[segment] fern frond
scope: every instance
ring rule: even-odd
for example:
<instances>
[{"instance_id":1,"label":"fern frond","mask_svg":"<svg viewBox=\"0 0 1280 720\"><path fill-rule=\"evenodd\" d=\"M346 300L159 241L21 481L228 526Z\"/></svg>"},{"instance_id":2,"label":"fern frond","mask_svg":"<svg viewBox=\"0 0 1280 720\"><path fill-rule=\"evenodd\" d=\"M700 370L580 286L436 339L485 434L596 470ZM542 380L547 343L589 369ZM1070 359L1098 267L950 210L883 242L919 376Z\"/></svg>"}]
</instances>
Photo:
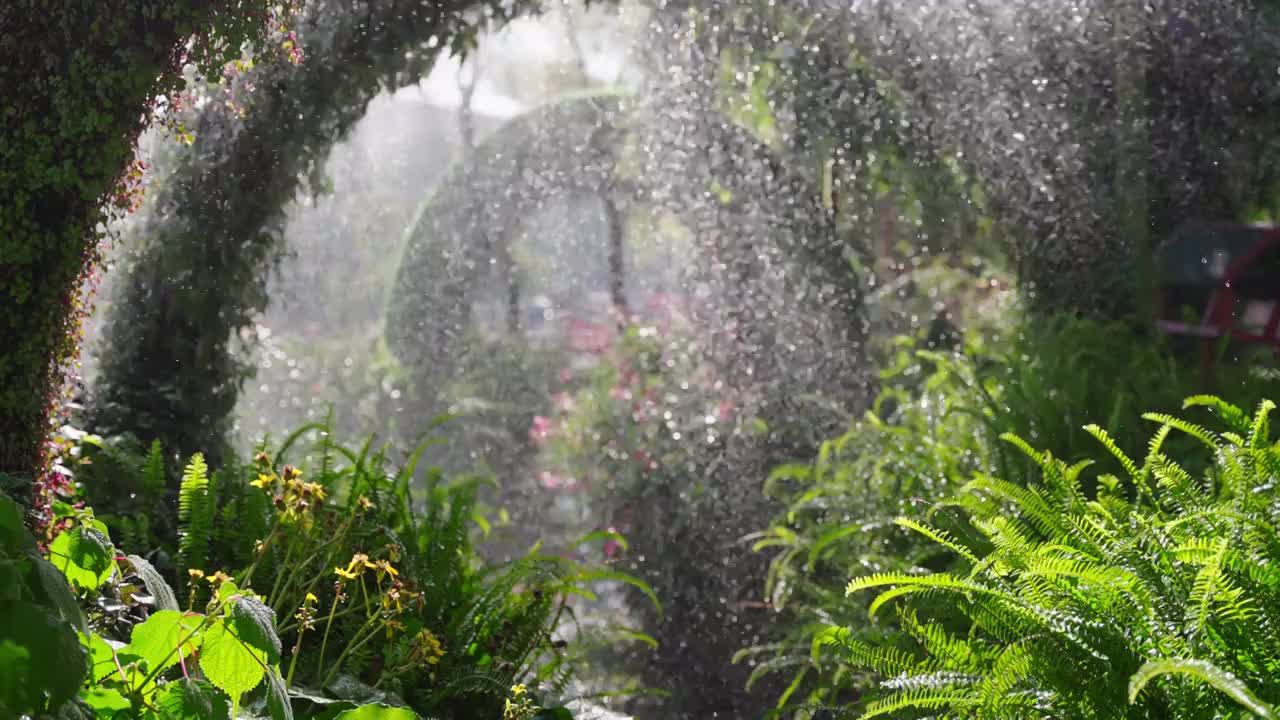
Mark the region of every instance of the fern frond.
<instances>
[{"instance_id":1,"label":"fern frond","mask_svg":"<svg viewBox=\"0 0 1280 720\"><path fill-rule=\"evenodd\" d=\"M891 646L877 646L866 643L854 637L848 628L840 627L828 627L815 636L812 644L811 661L817 662L823 647L837 647L842 650L851 662L858 666L872 669L886 676L892 676L918 669L922 663L909 653Z\"/></svg>"},{"instance_id":2,"label":"fern frond","mask_svg":"<svg viewBox=\"0 0 1280 720\"><path fill-rule=\"evenodd\" d=\"M1144 413L1141 418L1167 425L1184 433L1198 440L1208 448L1216 452L1221 444L1220 439L1212 432L1201 426L1165 413Z\"/></svg>"},{"instance_id":3,"label":"fern frond","mask_svg":"<svg viewBox=\"0 0 1280 720\"><path fill-rule=\"evenodd\" d=\"M1257 450L1263 448L1270 440L1269 416L1276 406L1274 402L1264 398L1255 414L1250 431L1249 444L1251 448Z\"/></svg>"},{"instance_id":4,"label":"fern frond","mask_svg":"<svg viewBox=\"0 0 1280 720\"><path fill-rule=\"evenodd\" d=\"M923 710L933 710L948 709L952 710L951 716L957 716L956 710L975 706L979 703L966 688L926 687L895 693L887 697L870 702L861 716L862 720L893 714L911 708Z\"/></svg>"},{"instance_id":5,"label":"fern frond","mask_svg":"<svg viewBox=\"0 0 1280 720\"><path fill-rule=\"evenodd\" d=\"M1129 684L1129 703L1134 703L1149 683L1156 678L1165 675L1183 675L1207 684L1224 693L1237 703L1252 713L1267 720L1274 720L1276 716L1274 709L1256 696L1239 678L1207 661L1181 658L1170 658L1148 661L1131 677Z\"/></svg>"},{"instance_id":6,"label":"fern frond","mask_svg":"<svg viewBox=\"0 0 1280 720\"><path fill-rule=\"evenodd\" d=\"M1242 433L1248 432L1250 423L1249 419L1242 409L1213 395L1195 395L1185 399L1183 403L1183 409L1188 409L1192 407L1207 407L1217 411L1220 416L1232 430Z\"/></svg>"},{"instance_id":7,"label":"fern frond","mask_svg":"<svg viewBox=\"0 0 1280 720\"><path fill-rule=\"evenodd\" d=\"M214 518L214 499L207 467L202 454L195 453L184 470L179 490L179 565L182 570L205 569Z\"/></svg>"},{"instance_id":8,"label":"fern frond","mask_svg":"<svg viewBox=\"0 0 1280 720\"><path fill-rule=\"evenodd\" d=\"M1089 424L1082 428L1100 442L1106 450L1114 456L1131 478L1136 479L1139 471L1135 462L1119 447L1111 436L1106 430L1095 424Z\"/></svg>"},{"instance_id":9,"label":"fern frond","mask_svg":"<svg viewBox=\"0 0 1280 720\"><path fill-rule=\"evenodd\" d=\"M142 468L142 487L150 493L158 495L164 491L167 481L162 447L159 440L153 440Z\"/></svg>"},{"instance_id":10,"label":"fern frond","mask_svg":"<svg viewBox=\"0 0 1280 720\"><path fill-rule=\"evenodd\" d=\"M928 538L937 544L946 547L962 557L973 565L977 565L980 561L969 549L960 544L948 533L944 530L933 528L905 516L900 516L893 521L898 526L912 530Z\"/></svg>"}]
</instances>

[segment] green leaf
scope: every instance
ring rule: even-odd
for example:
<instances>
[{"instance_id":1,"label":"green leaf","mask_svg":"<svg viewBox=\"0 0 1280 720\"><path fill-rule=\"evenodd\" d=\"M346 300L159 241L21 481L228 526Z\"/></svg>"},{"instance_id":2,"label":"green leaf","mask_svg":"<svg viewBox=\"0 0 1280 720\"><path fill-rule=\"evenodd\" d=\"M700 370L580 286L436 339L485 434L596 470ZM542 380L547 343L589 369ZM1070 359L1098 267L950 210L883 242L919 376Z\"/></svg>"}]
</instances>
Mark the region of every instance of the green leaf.
<instances>
[{"instance_id":1,"label":"green leaf","mask_svg":"<svg viewBox=\"0 0 1280 720\"><path fill-rule=\"evenodd\" d=\"M29 651L24 647L10 640L0 640L0 709L7 708L15 712L28 706L25 699L27 678L30 674L31 659Z\"/></svg>"},{"instance_id":2,"label":"green leaf","mask_svg":"<svg viewBox=\"0 0 1280 720\"><path fill-rule=\"evenodd\" d=\"M179 662L181 656L176 651L182 641L181 658L190 659L194 654L200 639L192 633L203 621L203 616L195 614L188 616L173 610L162 610L154 613L145 621L133 628L129 644L124 651L133 654L146 661L149 671L153 672L171 667Z\"/></svg>"},{"instance_id":3,"label":"green leaf","mask_svg":"<svg viewBox=\"0 0 1280 720\"><path fill-rule=\"evenodd\" d=\"M101 586L109 577L113 567L113 549L107 536L96 527L82 526L64 531L54 541L49 549L50 559L57 568L61 570L71 583L82 589L95 589Z\"/></svg>"},{"instance_id":4,"label":"green leaf","mask_svg":"<svg viewBox=\"0 0 1280 720\"><path fill-rule=\"evenodd\" d=\"M137 555L129 555L127 558L154 598L156 608L160 610L172 610L176 611L180 609L175 595L173 591L160 574L148 561Z\"/></svg>"},{"instance_id":5,"label":"green leaf","mask_svg":"<svg viewBox=\"0 0 1280 720\"><path fill-rule=\"evenodd\" d=\"M231 607L230 616L231 625L239 639L265 654L269 665L280 663L282 644L275 630L275 612L257 598L249 596L241 596L234 601Z\"/></svg>"},{"instance_id":6,"label":"green leaf","mask_svg":"<svg viewBox=\"0 0 1280 720\"><path fill-rule=\"evenodd\" d=\"M293 714L291 702L286 684L278 669L272 666L267 671L267 688L266 703L271 720L293 720Z\"/></svg>"},{"instance_id":7,"label":"green leaf","mask_svg":"<svg viewBox=\"0 0 1280 720\"><path fill-rule=\"evenodd\" d=\"M132 707L132 703L117 690L113 688L94 687L83 691L80 696L82 701L92 709L96 717L103 718L109 718L119 711L128 710Z\"/></svg>"},{"instance_id":8,"label":"green leaf","mask_svg":"<svg viewBox=\"0 0 1280 720\"><path fill-rule=\"evenodd\" d=\"M87 631L87 625L77 599L69 585L65 576L54 565L43 558L35 557L32 565L37 581L36 585L43 595L40 599L44 604L53 608L59 613L60 617L81 632Z\"/></svg>"},{"instance_id":9,"label":"green leaf","mask_svg":"<svg viewBox=\"0 0 1280 720\"><path fill-rule=\"evenodd\" d=\"M17 603L4 607L0 627L0 644L7 640L27 652L25 679L17 692L30 700L47 693L50 706L56 706L75 697L88 669L87 655L75 631L64 621L45 608L26 603ZM0 698L12 710L23 703L7 703L8 699ZM9 652L12 661L16 654Z\"/></svg>"},{"instance_id":10,"label":"green leaf","mask_svg":"<svg viewBox=\"0 0 1280 720\"><path fill-rule=\"evenodd\" d=\"M125 665L125 660L118 658L117 653L127 647L122 643L109 642L99 635L95 634L90 635L80 634L79 639L88 654L90 681L95 684L108 679L115 680L123 680L118 671L118 665Z\"/></svg>"},{"instance_id":11,"label":"green leaf","mask_svg":"<svg viewBox=\"0 0 1280 720\"><path fill-rule=\"evenodd\" d=\"M1178 674L1192 677L1208 684L1229 696L1236 702L1254 714L1266 720L1273 720L1276 716L1272 708L1262 701L1237 677L1206 661L1191 659L1171 658L1167 659L1147 661L1130 679L1129 698L1131 704L1136 702L1138 696L1152 679L1165 674Z\"/></svg>"},{"instance_id":12,"label":"green leaf","mask_svg":"<svg viewBox=\"0 0 1280 720\"><path fill-rule=\"evenodd\" d=\"M244 643L224 621L216 621L205 633L200 656L200 666L209 681L236 699L256 687L264 678L266 667L266 657L264 652Z\"/></svg>"},{"instance_id":13,"label":"green leaf","mask_svg":"<svg viewBox=\"0 0 1280 720\"><path fill-rule=\"evenodd\" d=\"M230 704L225 696L215 690L211 684L205 681L195 681L183 679L166 684L156 697L155 704L166 720L230 720Z\"/></svg>"},{"instance_id":14,"label":"green leaf","mask_svg":"<svg viewBox=\"0 0 1280 720\"><path fill-rule=\"evenodd\" d=\"M421 720L420 716L406 708L396 707L380 704L371 704L345 711L338 715L334 720Z\"/></svg>"},{"instance_id":15,"label":"green leaf","mask_svg":"<svg viewBox=\"0 0 1280 720\"><path fill-rule=\"evenodd\" d=\"M27 529L23 520L23 511L18 504L4 494L0 492L0 549L9 555L34 554L37 548L36 542Z\"/></svg>"}]
</instances>

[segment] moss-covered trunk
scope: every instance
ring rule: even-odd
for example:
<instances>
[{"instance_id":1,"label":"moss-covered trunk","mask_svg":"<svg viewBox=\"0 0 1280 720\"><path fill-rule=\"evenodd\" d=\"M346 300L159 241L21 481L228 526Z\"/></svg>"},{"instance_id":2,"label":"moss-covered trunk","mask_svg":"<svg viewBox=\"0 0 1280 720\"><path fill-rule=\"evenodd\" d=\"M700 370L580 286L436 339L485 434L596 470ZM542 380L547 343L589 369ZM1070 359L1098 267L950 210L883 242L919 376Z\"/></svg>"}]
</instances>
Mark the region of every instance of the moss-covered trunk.
<instances>
[{"instance_id":1,"label":"moss-covered trunk","mask_svg":"<svg viewBox=\"0 0 1280 720\"><path fill-rule=\"evenodd\" d=\"M96 253L99 224L103 221L114 190L131 160L133 143L142 128L149 101L161 90L165 77L175 77L179 22L191 22L196 11L169 0L71 1L9 0L0 11L0 97L4 97L0 123L0 472L21 478L37 476L42 466L44 441L52 403L61 386L64 368L74 359L79 317L77 291Z\"/></svg>"}]
</instances>

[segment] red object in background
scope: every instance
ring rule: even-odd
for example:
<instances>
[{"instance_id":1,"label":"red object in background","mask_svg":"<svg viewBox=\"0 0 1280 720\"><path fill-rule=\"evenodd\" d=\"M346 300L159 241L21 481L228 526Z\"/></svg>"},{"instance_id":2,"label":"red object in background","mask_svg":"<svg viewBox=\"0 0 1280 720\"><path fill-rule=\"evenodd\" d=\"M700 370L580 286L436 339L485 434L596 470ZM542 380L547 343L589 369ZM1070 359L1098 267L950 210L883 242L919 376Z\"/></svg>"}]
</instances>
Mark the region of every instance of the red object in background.
<instances>
[{"instance_id":1,"label":"red object in background","mask_svg":"<svg viewBox=\"0 0 1280 720\"><path fill-rule=\"evenodd\" d=\"M570 350L574 352L596 354L602 354L612 345L614 331L612 327L606 324L592 323L582 320L574 319L569 322L568 329L568 345Z\"/></svg>"},{"instance_id":2,"label":"red object in background","mask_svg":"<svg viewBox=\"0 0 1280 720\"><path fill-rule=\"evenodd\" d=\"M1234 342L1265 345L1280 350L1280 229L1227 223L1186 227L1158 253L1157 263L1159 274L1156 326L1166 334L1210 340L1227 336Z\"/></svg>"}]
</instances>

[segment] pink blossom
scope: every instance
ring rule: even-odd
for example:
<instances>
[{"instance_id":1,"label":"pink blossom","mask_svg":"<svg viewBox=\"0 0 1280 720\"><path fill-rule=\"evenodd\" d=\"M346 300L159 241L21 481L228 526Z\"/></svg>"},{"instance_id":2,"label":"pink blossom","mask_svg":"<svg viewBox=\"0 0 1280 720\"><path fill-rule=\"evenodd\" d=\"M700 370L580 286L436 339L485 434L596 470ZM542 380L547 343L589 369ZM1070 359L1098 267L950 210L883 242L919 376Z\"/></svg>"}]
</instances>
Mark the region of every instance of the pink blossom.
<instances>
[{"instance_id":1,"label":"pink blossom","mask_svg":"<svg viewBox=\"0 0 1280 720\"><path fill-rule=\"evenodd\" d=\"M621 543L619 543L616 539L610 538L604 544L603 550L606 558L612 560L620 556L622 549Z\"/></svg>"},{"instance_id":2,"label":"pink blossom","mask_svg":"<svg viewBox=\"0 0 1280 720\"><path fill-rule=\"evenodd\" d=\"M553 424L550 418L539 415L535 415L529 431L529 436L531 441L540 444L548 438L553 429Z\"/></svg>"},{"instance_id":3,"label":"pink blossom","mask_svg":"<svg viewBox=\"0 0 1280 720\"><path fill-rule=\"evenodd\" d=\"M556 394L553 398L556 407L560 412L565 413L573 412L574 402L572 396L564 392Z\"/></svg>"},{"instance_id":4,"label":"pink blossom","mask_svg":"<svg viewBox=\"0 0 1280 720\"><path fill-rule=\"evenodd\" d=\"M727 421L732 415L732 411L734 410L734 406L729 400L722 400L719 405L718 414L720 421Z\"/></svg>"},{"instance_id":5,"label":"pink blossom","mask_svg":"<svg viewBox=\"0 0 1280 720\"><path fill-rule=\"evenodd\" d=\"M573 372L571 368L562 368L559 373L559 379L561 383L567 384L573 380Z\"/></svg>"}]
</instances>

